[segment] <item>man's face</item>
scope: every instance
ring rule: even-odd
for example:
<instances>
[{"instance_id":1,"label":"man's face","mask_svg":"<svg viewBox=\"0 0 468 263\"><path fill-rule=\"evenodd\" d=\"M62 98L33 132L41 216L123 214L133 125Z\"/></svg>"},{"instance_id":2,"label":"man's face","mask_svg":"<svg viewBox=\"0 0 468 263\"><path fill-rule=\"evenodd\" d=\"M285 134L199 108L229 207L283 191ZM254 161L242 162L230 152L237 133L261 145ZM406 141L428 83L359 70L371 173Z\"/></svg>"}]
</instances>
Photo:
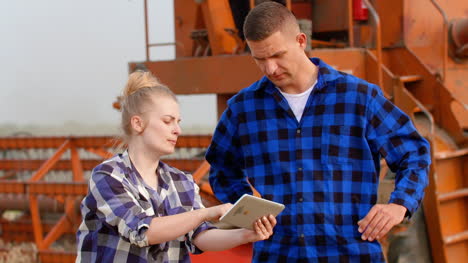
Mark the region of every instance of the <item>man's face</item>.
<instances>
[{"instance_id":1,"label":"man's face","mask_svg":"<svg viewBox=\"0 0 468 263\"><path fill-rule=\"evenodd\" d=\"M302 33L300 33L295 36L291 33L282 33L282 31L277 31L267 38L260 41L247 41L251 51L251 54L260 70L277 86L281 88L289 86L294 84L297 73L300 69L300 64L304 57L305 39L302 39Z\"/></svg>"}]
</instances>

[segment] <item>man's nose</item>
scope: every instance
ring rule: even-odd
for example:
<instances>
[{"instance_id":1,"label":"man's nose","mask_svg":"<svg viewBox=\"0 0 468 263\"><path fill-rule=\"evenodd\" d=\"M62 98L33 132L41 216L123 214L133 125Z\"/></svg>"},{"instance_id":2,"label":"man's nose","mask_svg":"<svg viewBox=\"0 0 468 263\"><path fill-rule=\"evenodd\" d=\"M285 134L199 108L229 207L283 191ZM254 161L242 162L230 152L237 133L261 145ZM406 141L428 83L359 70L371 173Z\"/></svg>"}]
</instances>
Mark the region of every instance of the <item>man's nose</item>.
<instances>
[{"instance_id":1,"label":"man's nose","mask_svg":"<svg viewBox=\"0 0 468 263\"><path fill-rule=\"evenodd\" d=\"M277 66L276 62L275 62L271 60L267 60L264 65L264 69L266 74L269 75L273 75L278 67Z\"/></svg>"}]
</instances>

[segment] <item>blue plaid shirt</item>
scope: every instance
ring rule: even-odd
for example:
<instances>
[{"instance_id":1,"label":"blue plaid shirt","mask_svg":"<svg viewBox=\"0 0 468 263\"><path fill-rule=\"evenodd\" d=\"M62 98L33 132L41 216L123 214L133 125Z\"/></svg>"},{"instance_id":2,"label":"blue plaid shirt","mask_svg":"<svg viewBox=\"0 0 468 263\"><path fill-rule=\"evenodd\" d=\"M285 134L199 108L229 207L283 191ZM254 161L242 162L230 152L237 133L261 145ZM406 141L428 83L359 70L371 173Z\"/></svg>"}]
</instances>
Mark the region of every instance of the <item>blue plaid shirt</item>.
<instances>
[{"instance_id":1,"label":"blue plaid shirt","mask_svg":"<svg viewBox=\"0 0 468 263\"><path fill-rule=\"evenodd\" d=\"M254 243L254 262L384 262L380 245L376 242L362 241L357 222L367 214L376 201L381 157L385 158L391 170L396 173L396 187L389 202L405 206L411 214L417 209L428 181L427 174L430 159L428 142L418 134L408 116L387 100L377 86L353 76L335 70L317 58L313 58L312 62L319 67L318 81L308 99L301 120L297 121L286 100L274 85L265 77L232 97L218 124L205 158L211 163L210 182L217 197L224 202L234 202L245 193L252 193L249 182L264 198L285 204L287 208L278 216L274 234L268 241Z\"/></svg>"},{"instance_id":2,"label":"blue plaid shirt","mask_svg":"<svg viewBox=\"0 0 468 263\"><path fill-rule=\"evenodd\" d=\"M195 237L203 231L214 227L207 223L203 223L192 231L174 240L155 245L149 245L146 232L153 218L177 214L204 207L198 193L199 189L190 174L186 174L162 162L158 165L158 187L157 192L145 183L130 161L127 150L102 163L94 169L89 184L88 194L83 200L81 207L83 220L77 232L78 254L76 262L133 262L190 262L189 253L202 253L192 242Z\"/></svg>"}]
</instances>

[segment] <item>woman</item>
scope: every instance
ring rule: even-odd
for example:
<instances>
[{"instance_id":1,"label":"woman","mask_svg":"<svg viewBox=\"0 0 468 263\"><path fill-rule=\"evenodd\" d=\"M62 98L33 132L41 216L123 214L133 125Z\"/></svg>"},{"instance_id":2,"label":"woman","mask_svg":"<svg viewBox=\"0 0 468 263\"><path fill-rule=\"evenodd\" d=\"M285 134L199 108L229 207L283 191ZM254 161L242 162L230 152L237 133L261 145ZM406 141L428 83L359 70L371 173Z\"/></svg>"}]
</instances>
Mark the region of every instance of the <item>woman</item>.
<instances>
[{"instance_id":1,"label":"woman","mask_svg":"<svg viewBox=\"0 0 468 263\"><path fill-rule=\"evenodd\" d=\"M190 262L188 252L195 253L228 249L249 242L267 239L276 223L274 216L265 217L254 223L254 231L244 229L222 230L214 228L208 221L215 221L233 205L226 204L208 208L204 208L198 193L199 189L191 175L182 172L159 160L163 156L173 153L178 137L181 132L179 106L175 95L148 72L136 72L131 74L123 93L121 109L122 113L122 127L125 135L124 140L128 146L127 150L102 163L93 170L89 185L89 190L81 205L83 220L77 233L78 243L78 253L77 262Z\"/></svg>"}]
</instances>

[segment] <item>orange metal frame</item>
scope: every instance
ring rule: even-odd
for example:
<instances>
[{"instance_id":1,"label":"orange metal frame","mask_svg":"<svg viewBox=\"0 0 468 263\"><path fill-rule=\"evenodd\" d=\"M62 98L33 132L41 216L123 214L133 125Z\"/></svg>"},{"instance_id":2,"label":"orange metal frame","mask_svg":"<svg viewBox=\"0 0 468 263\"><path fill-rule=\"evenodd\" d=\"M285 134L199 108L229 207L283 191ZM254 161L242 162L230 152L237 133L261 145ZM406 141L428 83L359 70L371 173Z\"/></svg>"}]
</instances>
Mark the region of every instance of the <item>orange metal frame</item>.
<instances>
[{"instance_id":1,"label":"orange metal frame","mask_svg":"<svg viewBox=\"0 0 468 263\"><path fill-rule=\"evenodd\" d=\"M32 229L28 223L24 223L8 222L4 220L0 222L4 231L15 231L22 230L26 232L33 230L34 240L38 249L41 262L74 262L75 252L62 252L51 250L50 245L66 234L75 233L81 219L78 208L79 203L87 192L87 183L84 179L83 173L90 170L104 159L113 155L107 150L121 142L111 137L41 137L39 138L0 138L0 150L8 151L12 150L43 149L57 148L57 149L48 160L22 160L0 159L0 170L10 172L8 176L0 178L0 193L9 193L25 195L29 198L29 207ZM164 161L182 170L195 171L193 175L196 181L200 183L200 188L204 195L211 196L211 203L217 201L212 195L211 189L208 183L201 178L209 171L209 165L202 160L184 159L165 159ZM40 196L47 196L64 205L64 212L58 221L52 224L43 222L44 218L41 214L39 200ZM181 148L196 148L205 149L209 144L212 136L204 135L189 135L179 137L177 146ZM64 183L43 181L49 171L56 170L72 170L72 181ZM16 171L35 171L27 181L23 182L12 179ZM16 235L9 232L2 237L24 242L28 237L22 234ZM80 149L94 154L99 158L82 160L79 153ZM61 160L67 151L71 152L69 160Z\"/></svg>"}]
</instances>

